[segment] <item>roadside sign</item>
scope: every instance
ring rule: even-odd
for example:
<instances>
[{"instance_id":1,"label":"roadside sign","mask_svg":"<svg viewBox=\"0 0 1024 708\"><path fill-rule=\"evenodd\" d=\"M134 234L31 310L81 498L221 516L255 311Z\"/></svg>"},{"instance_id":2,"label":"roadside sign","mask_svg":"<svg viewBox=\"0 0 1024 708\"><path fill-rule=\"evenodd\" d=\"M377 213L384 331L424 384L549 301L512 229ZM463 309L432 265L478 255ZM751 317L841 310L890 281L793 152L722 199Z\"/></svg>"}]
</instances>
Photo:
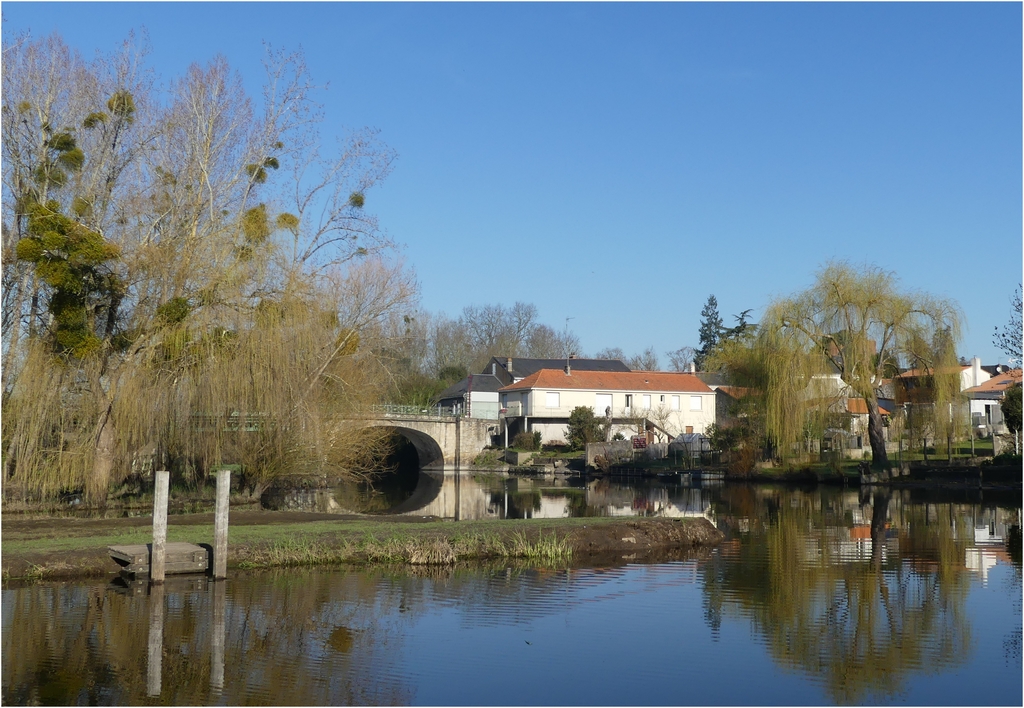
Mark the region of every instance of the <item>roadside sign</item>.
<instances>
[{"instance_id":1,"label":"roadside sign","mask_svg":"<svg viewBox=\"0 0 1024 708\"><path fill-rule=\"evenodd\" d=\"M632 445L633 449L644 449L647 447L647 443L646 436L641 435L637 435L632 437Z\"/></svg>"}]
</instances>

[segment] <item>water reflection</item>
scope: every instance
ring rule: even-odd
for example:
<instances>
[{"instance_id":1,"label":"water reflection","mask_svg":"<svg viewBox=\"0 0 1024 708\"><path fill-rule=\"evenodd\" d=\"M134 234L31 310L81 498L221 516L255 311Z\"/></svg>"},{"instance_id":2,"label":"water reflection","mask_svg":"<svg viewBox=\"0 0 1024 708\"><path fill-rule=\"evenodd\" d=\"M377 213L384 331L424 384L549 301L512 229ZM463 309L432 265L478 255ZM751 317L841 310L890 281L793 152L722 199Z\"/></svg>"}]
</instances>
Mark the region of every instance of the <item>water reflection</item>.
<instances>
[{"instance_id":1,"label":"water reflection","mask_svg":"<svg viewBox=\"0 0 1024 708\"><path fill-rule=\"evenodd\" d=\"M140 703L379 704L797 704L889 702L987 704L1016 703L1021 697L1019 506L923 501L906 494L876 495L826 488L810 491L740 486L700 489L641 483L631 487L556 486L542 480L512 486L467 476L460 481L459 496L479 485L479 506L464 505L459 514L564 513L551 499L631 513L703 513L708 503L727 539L720 547L674 563L552 570L509 567L429 568L410 573L385 570L295 570L234 575L222 583L178 576L150 592L144 583L112 585L49 583L3 589L3 703ZM734 680L739 666L746 680Z\"/></svg>"},{"instance_id":2,"label":"water reflection","mask_svg":"<svg viewBox=\"0 0 1024 708\"><path fill-rule=\"evenodd\" d=\"M901 494L823 491L802 494L763 488L725 488L720 499L720 527L735 531L704 570L708 615L716 626L730 613L749 618L778 663L806 673L823 682L831 700L842 704L879 700L900 693L909 675L943 673L968 662L975 641L965 603L974 578L986 582L986 569L1011 560L1001 540L1012 526L1020 526L1020 510L965 504L912 504ZM1020 591L1020 564L1015 569L1017 597Z\"/></svg>"},{"instance_id":3,"label":"water reflection","mask_svg":"<svg viewBox=\"0 0 1024 708\"><path fill-rule=\"evenodd\" d=\"M149 615L147 665L147 696L154 697L160 695L162 683L162 665L165 609L164 604L164 594L165 588L162 582L151 586Z\"/></svg>"},{"instance_id":4,"label":"water reflection","mask_svg":"<svg viewBox=\"0 0 1024 708\"><path fill-rule=\"evenodd\" d=\"M324 513L380 513L390 515L434 516L454 520L556 518L600 516L704 517L715 523L711 505L720 482L703 482L688 475L673 475L666 479L641 478L591 479L564 476L510 477L484 472L465 471L460 474L419 472L412 487L409 477L397 482L391 477L322 489L276 490L272 497L267 497L266 506L276 509L302 509Z\"/></svg>"},{"instance_id":5,"label":"water reflection","mask_svg":"<svg viewBox=\"0 0 1024 708\"><path fill-rule=\"evenodd\" d=\"M211 670L210 683L211 693L215 696L219 696L224 686L224 657L226 627L225 620L226 594L226 583L222 581L214 582L213 590L212 628L211 649Z\"/></svg>"}]
</instances>

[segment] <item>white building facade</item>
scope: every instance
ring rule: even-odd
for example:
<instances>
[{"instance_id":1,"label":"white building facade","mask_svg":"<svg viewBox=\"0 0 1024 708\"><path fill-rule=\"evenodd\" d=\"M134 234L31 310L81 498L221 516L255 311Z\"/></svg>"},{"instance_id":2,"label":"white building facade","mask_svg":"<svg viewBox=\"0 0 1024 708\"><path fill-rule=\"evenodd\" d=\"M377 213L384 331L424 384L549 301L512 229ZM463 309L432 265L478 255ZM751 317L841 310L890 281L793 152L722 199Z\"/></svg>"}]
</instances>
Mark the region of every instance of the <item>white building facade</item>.
<instances>
[{"instance_id":1,"label":"white building facade","mask_svg":"<svg viewBox=\"0 0 1024 708\"><path fill-rule=\"evenodd\" d=\"M540 431L543 444L556 444L567 441L567 422L572 411L578 407L590 407L600 419L612 419L611 435L619 431L626 437L639 433L638 427L644 426L660 438L669 438L684 433L705 433L708 427L715 422L715 393L693 374L670 372L608 372L576 371L568 370L544 369L499 390L500 401L510 433Z\"/></svg>"}]
</instances>

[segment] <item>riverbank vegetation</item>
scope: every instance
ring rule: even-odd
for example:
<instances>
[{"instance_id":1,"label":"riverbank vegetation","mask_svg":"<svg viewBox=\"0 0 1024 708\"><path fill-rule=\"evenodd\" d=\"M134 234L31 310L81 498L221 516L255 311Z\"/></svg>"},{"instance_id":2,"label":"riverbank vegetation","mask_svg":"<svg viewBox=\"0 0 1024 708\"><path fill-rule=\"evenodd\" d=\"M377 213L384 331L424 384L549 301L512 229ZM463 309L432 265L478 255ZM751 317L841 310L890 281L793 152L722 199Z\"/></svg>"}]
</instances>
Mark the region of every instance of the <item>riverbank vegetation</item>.
<instances>
[{"instance_id":1,"label":"riverbank vegetation","mask_svg":"<svg viewBox=\"0 0 1024 708\"><path fill-rule=\"evenodd\" d=\"M780 461L798 463L807 456L809 440L819 440L830 431L848 429L848 412L836 405L850 397L863 402L867 412L867 434L873 467L892 468L885 442L883 411L878 401L883 382L909 370L918 372L909 399L914 420L904 422L898 414L890 416L890 433L900 434L903 423L916 427L919 434L946 441L963 439L967 425L962 415L938 414L959 401L960 369L955 350L960 337L961 315L955 303L922 293L900 292L895 275L874 267L856 267L838 261L824 266L811 289L770 303L759 325L737 337L725 338L710 352L709 364L743 392L734 415L741 424L714 432L719 449L727 446L753 454L766 444ZM752 460L738 460L739 465L749 467Z\"/></svg>"},{"instance_id":2,"label":"riverbank vegetation","mask_svg":"<svg viewBox=\"0 0 1024 708\"><path fill-rule=\"evenodd\" d=\"M550 564L562 564L572 559L572 544L567 534L560 537L555 530L548 537L541 533L533 539L519 530L510 534L476 533L450 535L389 535L379 538L371 533L357 539L345 539L340 543L331 543L316 539L288 539L257 546L249 551L246 558L237 563L242 568L325 565L355 562L420 565L449 565L461 560L522 559Z\"/></svg>"},{"instance_id":3,"label":"riverbank vegetation","mask_svg":"<svg viewBox=\"0 0 1024 708\"><path fill-rule=\"evenodd\" d=\"M380 519L295 512L233 511L229 537L229 568L327 565L345 563L370 564L442 565L465 561L516 559L547 566L560 566L600 554L642 554L716 543L722 536L706 519L648 519L580 518L529 520L442 521L433 518L407 517ZM105 550L108 545L148 543L151 539L151 518L67 518L57 526L48 518L6 518L2 543L4 579L111 575L118 569ZM213 538L213 514L171 515L167 540L193 542Z\"/></svg>"}]
</instances>

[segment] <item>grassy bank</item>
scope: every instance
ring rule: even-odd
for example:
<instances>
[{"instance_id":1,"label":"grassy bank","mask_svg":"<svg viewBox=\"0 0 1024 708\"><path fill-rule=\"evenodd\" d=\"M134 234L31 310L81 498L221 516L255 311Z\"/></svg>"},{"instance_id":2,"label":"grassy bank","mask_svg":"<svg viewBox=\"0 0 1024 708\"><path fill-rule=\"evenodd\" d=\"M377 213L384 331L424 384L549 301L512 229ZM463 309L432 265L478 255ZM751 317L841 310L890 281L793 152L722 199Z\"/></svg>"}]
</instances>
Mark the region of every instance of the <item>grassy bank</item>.
<instances>
[{"instance_id":1,"label":"grassy bank","mask_svg":"<svg viewBox=\"0 0 1024 708\"><path fill-rule=\"evenodd\" d=\"M419 565L444 565L464 561L518 559L546 566L563 566L586 554L685 547L718 541L718 532L704 520L585 518L538 520L490 520L457 522L410 518L391 520L333 517L329 515L274 512L233 512L229 536L228 568L256 568L377 563ZM139 544L151 542L151 520L144 518L92 519L12 519L4 517L2 543L4 580L113 575L118 568L105 551L108 545ZM168 540L208 544L213 538L212 514L176 515L169 519Z\"/></svg>"},{"instance_id":2,"label":"grassy bank","mask_svg":"<svg viewBox=\"0 0 1024 708\"><path fill-rule=\"evenodd\" d=\"M371 535L358 539L326 540L318 538L289 539L270 543L251 549L243 560L237 562L238 567L250 568L325 565L345 563L402 563L414 565L446 565L465 560L522 559L548 564L561 564L572 560L573 550L567 535L560 536L555 532L532 539L522 532L515 532L509 537L487 534L472 534L425 536L419 534L378 537Z\"/></svg>"}]
</instances>

